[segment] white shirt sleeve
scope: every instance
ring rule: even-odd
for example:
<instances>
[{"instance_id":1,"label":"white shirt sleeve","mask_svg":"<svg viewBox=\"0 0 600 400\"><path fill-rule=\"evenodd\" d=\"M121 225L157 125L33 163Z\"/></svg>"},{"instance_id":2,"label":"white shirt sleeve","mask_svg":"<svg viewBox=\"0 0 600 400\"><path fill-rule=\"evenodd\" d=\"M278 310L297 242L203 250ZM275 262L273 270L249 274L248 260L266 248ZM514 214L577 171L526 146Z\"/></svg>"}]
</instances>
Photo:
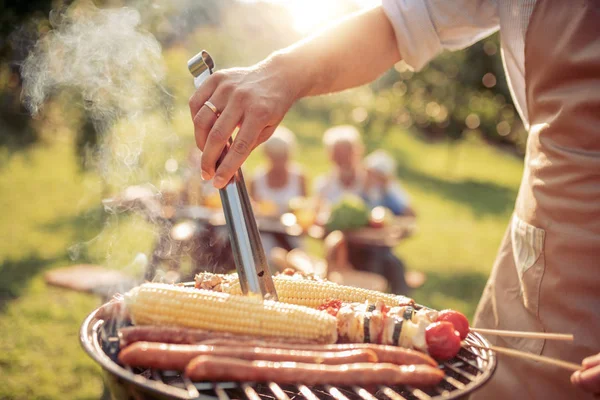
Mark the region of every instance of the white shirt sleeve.
<instances>
[{"instance_id":1,"label":"white shirt sleeve","mask_svg":"<svg viewBox=\"0 0 600 400\"><path fill-rule=\"evenodd\" d=\"M400 53L404 61L415 70L420 70L432 59L444 50L457 50L462 49L490 35L499 29L499 19L495 0L382 0L383 8L393 27Z\"/></svg>"}]
</instances>

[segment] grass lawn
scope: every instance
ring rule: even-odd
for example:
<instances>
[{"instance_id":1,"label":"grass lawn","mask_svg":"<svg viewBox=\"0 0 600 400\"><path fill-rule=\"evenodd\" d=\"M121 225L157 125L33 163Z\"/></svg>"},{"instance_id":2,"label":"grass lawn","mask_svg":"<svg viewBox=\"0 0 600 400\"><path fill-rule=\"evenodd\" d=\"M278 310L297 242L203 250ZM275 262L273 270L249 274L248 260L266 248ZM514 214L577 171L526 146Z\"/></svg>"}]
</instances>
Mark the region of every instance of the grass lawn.
<instances>
[{"instance_id":1,"label":"grass lawn","mask_svg":"<svg viewBox=\"0 0 600 400\"><path fill-rule=\"evenodd\" d=\"M43 271L73 263L70 257L79 257L76 262L89 261L125 268L132 273L139 273L132 261L136 253L149 253L153 232L149 225L136 217L106 216L100 206L102 187L99 179L91 173L79 173L68 138L50 144L45 144L14 154L0 153L0 224L3 233L0 242L0 374L0 399L98 399L102 389L100 370L80 349L78 341L79 325L90 310L100 303L97 298L48 287L43 282ZM412 295L421 303L440 308L453 307L472 315L508 220L517 191L522 168L522 160L475 142L467 142L451 147L444 143L429 144L401 131L389 133L382 146L398 157L399 174L412 199L419 218L417 234L395 249L410 268L428 273L428 282ZM326 171L328 166L319 141L324 126L316 122L301 122L292 115L286 122L299 136L298 161L305 165L311 178ZM260 153L248 160L248 170L260 163Z\"/></svg>"}]
</instances>

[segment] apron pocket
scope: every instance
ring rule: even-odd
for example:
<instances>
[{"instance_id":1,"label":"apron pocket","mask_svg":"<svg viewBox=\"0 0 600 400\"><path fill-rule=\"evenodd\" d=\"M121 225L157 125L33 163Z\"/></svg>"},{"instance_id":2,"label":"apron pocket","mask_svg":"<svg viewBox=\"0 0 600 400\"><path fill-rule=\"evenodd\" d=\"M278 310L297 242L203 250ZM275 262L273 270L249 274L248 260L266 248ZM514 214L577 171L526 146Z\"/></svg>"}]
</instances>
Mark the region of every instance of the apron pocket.
<instances>
[{"instance_id":1,"label":"apron pocket","mask_svg":"<svg viewBox=\"0 0 600 400\"><path fill-rule=\"evenodd\" d=\"M545 266L544 247L545 231L527 223L519 218L514 214L511 225L511 236L513 255L519 281L521 294L525 308L538 318L539 310L539 298L541 281L544 273Z\"/></svg>"}]
</instances>

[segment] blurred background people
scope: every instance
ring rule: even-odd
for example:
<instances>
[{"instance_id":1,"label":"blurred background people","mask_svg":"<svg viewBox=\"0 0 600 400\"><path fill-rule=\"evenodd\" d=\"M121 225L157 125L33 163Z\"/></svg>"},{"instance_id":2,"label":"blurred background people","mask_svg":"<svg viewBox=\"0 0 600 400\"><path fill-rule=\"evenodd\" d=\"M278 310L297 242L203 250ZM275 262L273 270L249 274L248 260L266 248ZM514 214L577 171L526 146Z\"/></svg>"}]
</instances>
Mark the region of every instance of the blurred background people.
<instances>
[{"instance_id":1,"label":"blurred background people","mask_svg":"<svg viewBox=\"0 0 600 400\"><path fill-rule=\"evenodd\" d=\"M364 147L358 129L350 125L341 125L330 128L324 133L323 142L329 158L332 163L332 168L330 172L317 178L315 182L315 193L322 205L329 205L336 202L345 194L350 193L360 196L364 186L365 174L361 161L364 151Z\"/></svg>"},{"instance_id":2,"label":"blurred background people","mask_svg":"<svg viewBox=\"0 0 600 400\"><path fill-rule=\"evenodd\" d=\"M289 211L291 199L303 198L307 195L306 184L306 179L301 167L292 161L292 157L295 147L296 141L294 133L284 126L279 126L274 133L262 146L265 157L267 161L267 165L258 169L250 183L250 195L256 203L258 213L268 217L278 217ZM272 250L277 247L282 248L289 251L302 245L299 238L277 233L263 233L261 237L269 265L273 266Z\"/></svg>"},{"instance_id":3,"label":"blurred background people","mask_svg":"<svg viewBox=\"0 0 600 400\"><path fill-rule=\"evenodd\" d=\"M408 197L393 179L395 164L389 155L375 152L362 163L362 157L364 153L364 146L358 129L350 125L341 125L329 129L325 132L323 141L333 168L329 173L318 178L315 185L315 191L321 206L321 212L326 213L328 208L340 200L347 194L363 197L369 206L388 205L400 214L404 212L413 213L408 204ZM390 292L405 294L409 291L404 276L404 263L393 254L390 248L355 244L349 246L343 234L334 231L326 240L325 246L326 256L331 268L343 271L349 268L378 274L388 279ZM368 182L372 177L375 182Z\"/></svg>"},{"instance_id":4,"label":"blurred background people","mask_svg":"<svg viewBox=\"0 0 600 400\"><path fill-rule=\"evenodd\" d=\"M362 196L370 209L380 206L387 208L395 215L414 216L414 212L410 206L410 202L409 197L395 177L396 167L396 162L385 150L376 150L367 156L364 161L364 165L366 170L366 178Z\"/></svg>"},{"instance_id":5,"label":"blurred background people","mask_svg":"<svg viewBox=\"0 0 600 400\"><path fill-rule=\"evenodd\" d=\"M252 198L258 203L273 203L276 207L275 212L280 215L288 211L290 200L296 197L306 197L306 179L301 167L292 161L291 157L295 148L296 141L293 132L284 126L279 126L269 140L262 145L267 164L266 166L258 169L251 182L250 189Z\"/></svg>"}]
</instances>

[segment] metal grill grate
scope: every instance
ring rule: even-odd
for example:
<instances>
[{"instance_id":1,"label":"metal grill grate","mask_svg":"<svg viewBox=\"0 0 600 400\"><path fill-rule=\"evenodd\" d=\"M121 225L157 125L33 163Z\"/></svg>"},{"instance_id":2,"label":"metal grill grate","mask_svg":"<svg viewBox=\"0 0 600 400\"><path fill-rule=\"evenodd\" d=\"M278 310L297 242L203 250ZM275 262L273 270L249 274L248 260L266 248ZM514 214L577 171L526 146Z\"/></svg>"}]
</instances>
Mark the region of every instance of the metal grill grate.
<instances>
[{"instance_id":1,"label":"metal grill grate","mask_svg":"<svg viewBox=\"0 0 600 400\"><path fill-rule=\"evenodd\" d=\"M432 388L422 389L406 386L382 386L370 388L355 386L348 387L291 385L280 385L274 382L265 383L237 382L192 382L177 371L169 371L133 369L119 365L117 359L119 348L118 325L112 321L105 322L97 318L95 310L86 320L82 326L80 339L85 351L103 367L110 390L119 393L125 398L139 398L225 400L243 399L252 400L294 400L298 399L315 400L409 400L451 399L461 398L484 384L492 375L496 366L496 358L492 351L469 346L468 344L488 346L487 341L479 334L470 333L465 342L467 343L455 358L438 366L445 372L444 380L438 385Z\"/></svg>"}]
</instances>

